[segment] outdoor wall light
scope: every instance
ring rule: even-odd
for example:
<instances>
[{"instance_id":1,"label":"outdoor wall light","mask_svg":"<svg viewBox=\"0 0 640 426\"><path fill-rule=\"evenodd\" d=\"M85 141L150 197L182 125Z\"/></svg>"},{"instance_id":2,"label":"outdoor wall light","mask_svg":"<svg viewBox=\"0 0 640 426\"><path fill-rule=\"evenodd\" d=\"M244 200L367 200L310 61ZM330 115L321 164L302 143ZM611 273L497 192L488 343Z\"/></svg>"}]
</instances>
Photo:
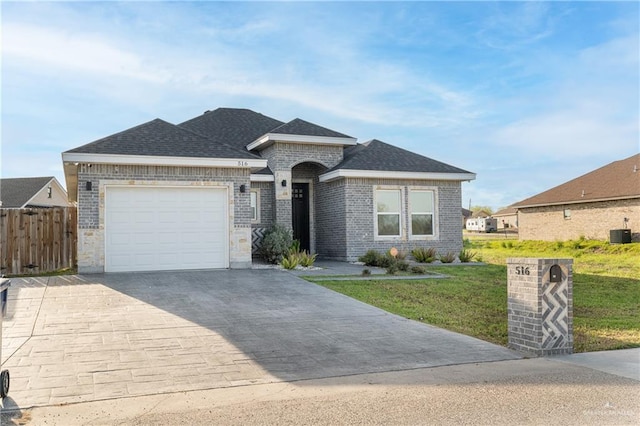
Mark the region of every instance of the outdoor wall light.
<instances>
[{"instance_id":1,"label":"outdoor wall light","mask_svg":"<svg viewBox=\"0 0 640 426\"><path fill-rule=\"evenodd\" d=\"M286 180L282 180L281 182L281 186L284 187L288 186L287 185L287 181Z\"/></svg>"},{"instance_id":2,"label":"outdoor wall light","mask_svg":"<svg viewBox=\"0 0 640 426\"><path fill-rule=\"evenodd\" d=\"M87 181L85 187L87 191L91 191L92 189L92 183L91 181Z\"/></svg>"},{"instance_id":3,"label":"outdoor wall light","mask_svg":"<svg viewBox=\"0 0 640 426\"><path fill-rule=\"evenodd\" d=\"M240 189L240 193L245 193L246 191L246 187L243 183L241 186L240 184L239 191Z\"/></svg>"}]
</instances>

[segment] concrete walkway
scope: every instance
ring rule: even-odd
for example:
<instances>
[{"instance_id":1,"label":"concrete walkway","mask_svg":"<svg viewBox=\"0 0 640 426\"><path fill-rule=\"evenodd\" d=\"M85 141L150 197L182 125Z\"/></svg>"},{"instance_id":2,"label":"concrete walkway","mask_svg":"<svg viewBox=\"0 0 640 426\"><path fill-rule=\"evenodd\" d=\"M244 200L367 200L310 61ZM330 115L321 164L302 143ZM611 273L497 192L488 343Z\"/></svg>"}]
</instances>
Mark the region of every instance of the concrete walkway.
<instances>
[{"instance_id":1,"label":"concrete walkway","mask_svg":"<svg viewBox=\"0 0 640 426\"><path fill-rule=\"evenodd\" d=\"M305 281L289 273L275 270L224 270L162 273L116 274L15 279L11 288L8 314L4 321L3 368L10 370L12 379L10 394L4 401L5 408L24 408L201 390L326 378L332 377L336 384L351 375L416 369L428 367L520 359L519 355L503 347L399 317Z\"/></svg>"}]
</instances>

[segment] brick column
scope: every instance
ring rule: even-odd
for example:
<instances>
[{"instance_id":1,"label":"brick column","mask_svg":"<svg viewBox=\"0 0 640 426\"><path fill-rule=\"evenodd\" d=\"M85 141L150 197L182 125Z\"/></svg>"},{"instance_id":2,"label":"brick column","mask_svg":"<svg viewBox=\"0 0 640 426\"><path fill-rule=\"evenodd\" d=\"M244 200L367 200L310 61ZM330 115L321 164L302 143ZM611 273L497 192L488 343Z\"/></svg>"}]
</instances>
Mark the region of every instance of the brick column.
<instances>
[{"instance_id":1,"label":"brick column","mask_svg":"<svg viewBox=\"0 0 640 426\"><path fill-rule=\"evenodd\" d=\"M528 352L540 356L573 353L573 340L572 259L514 258L508 258L507 263L508 287L508 331L509 347L516 350Z\"/></svg>"},{"instance_id":2,"label":"brick column","mask_svg":"<svg viewBox=\"0 0 640 426\"><path fill-rule=\"evenodd\" d=\"M277 169L274 173L275 177L274 187L275 191L275 222L291 230L292 228L292 203L291 198L292 176L291 169L279 171ZM286 186L282 185L283 181L286 181Z\"/></svg>"}]
</instances>

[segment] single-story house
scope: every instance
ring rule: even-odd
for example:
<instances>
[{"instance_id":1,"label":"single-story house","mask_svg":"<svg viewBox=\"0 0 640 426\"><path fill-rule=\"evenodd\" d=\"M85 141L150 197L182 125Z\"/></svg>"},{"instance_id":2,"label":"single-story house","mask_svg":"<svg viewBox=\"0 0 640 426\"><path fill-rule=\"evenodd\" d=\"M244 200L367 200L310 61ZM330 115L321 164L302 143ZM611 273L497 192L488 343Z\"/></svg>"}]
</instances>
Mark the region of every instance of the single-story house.
<instances>
[{"instance_id":1,"label":"single-story house","mask_svg":"<svg viewBox=\"0 0 640 426\"><path fill-rule=\"evenodd\" d=\"M498 229L514 229L518 227L518 220L517 209L512 206L508 206L508 207L501 209L492 215L493 218L497 219Z\"/></svg>"},{"instance_id":2,"label":"single-story house","mask_svg":"<svg viewBox=\"0 0 640 426\"><path fill-rule=\"evenodd\" d=\"M471 218L487 218L492 216L491 212L488 211L484 209L479 209L481 210L473 211L472 210Z\"/></svg>"},{"instance_id":3,"label":"single-story house","mask_svg":"<svg viewBox=\"0 0 640 426\"><path fill-rule=\"evenodd\" d=\"M462 208L462 218L463 228L465 228L467 219L471 218L472 214L472 211L464 208Z\"/></svg>"},{"instance_id":4,"label":"single-story house","mask_svg":"<svg viewBox=\"0 0 640 426\"><path fill-rule=\"evenodd\" d=\"M218 108L177 125L156 119L65 152L62 157L70 199L78 202L78 267L80 272L163 270L209 268L251 268L252 255L266 229L277 223L291 229L302 248L326 258L354 261L369 249L387 250L392 247L407 250L417 246L434 246L440 252L457 252L462 248L461 203L461 182L475 179L474 173L416 154L378 140L358 144L355 138L300 119L284 122L246 109Z\"/></svg>"},{"instance_id":5,"label":"single-story house","mask_svg":"<svg viewBox=\"0 0 640 426\"><path fill-rule=\"evenodd\" d=\"M0 207L4 209L17 209L33 207L67 207L71 205L68 200L67 192L65 190L55 177L51 176L45 177L7 178L0 179Z\"/></svg>"},{"instance_id":6,"label":"single-story house","mask_svg":"<svg viewBox=\"0 0 640 426\"><path fill-rule=\"evenodd\" d=\"M577 239L582 236L592 239L609 240L611 230L631 229L632 237L637 242L640 238L640 153L628 158L616 161L541 193L511 205L518 210L519 238L525 240L545 240L549 241Z\"/></svg>"}]
</instances>

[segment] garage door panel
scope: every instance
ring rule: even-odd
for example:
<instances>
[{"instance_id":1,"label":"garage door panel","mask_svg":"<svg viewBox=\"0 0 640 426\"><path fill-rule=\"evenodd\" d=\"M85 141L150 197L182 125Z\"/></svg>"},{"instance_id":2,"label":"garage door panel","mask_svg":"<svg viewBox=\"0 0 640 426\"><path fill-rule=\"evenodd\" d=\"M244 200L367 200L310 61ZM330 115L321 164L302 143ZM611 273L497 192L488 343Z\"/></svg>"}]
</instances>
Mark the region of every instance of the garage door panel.
<instances>
[{"instance_id":1,"label":"garage door panel","mask_svg":"<svg viewBox=\"0 0 640 426\"><path fill-rule=\"evenodd\" d=\"M151 187L107 187L105 223L106 239L106 271L128 271L221 268L228 267L228 236L226 228L227 212L227 194L225 189L217 188L173 188Z\"/></svg>"}]
</instances>

